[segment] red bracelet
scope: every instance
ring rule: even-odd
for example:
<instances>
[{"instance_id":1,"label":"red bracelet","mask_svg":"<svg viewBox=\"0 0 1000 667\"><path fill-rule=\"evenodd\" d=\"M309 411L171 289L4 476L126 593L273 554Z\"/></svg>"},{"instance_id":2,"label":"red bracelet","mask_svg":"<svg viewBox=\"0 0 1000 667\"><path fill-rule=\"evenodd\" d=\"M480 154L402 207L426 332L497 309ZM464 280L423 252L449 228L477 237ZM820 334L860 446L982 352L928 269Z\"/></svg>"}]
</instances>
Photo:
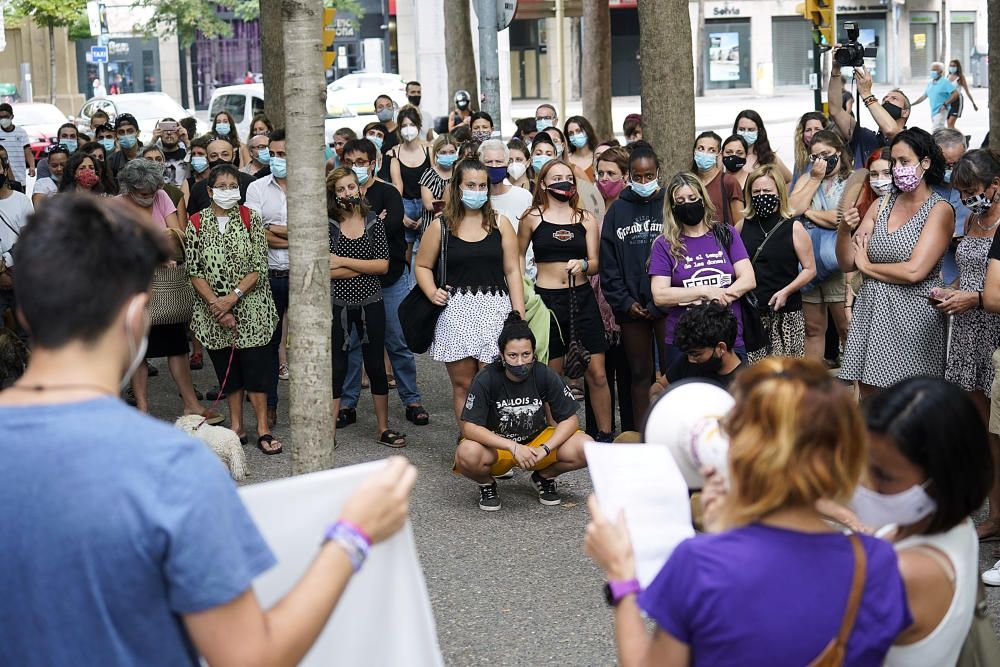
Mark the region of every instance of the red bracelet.
<instances>
[{"instance_id":1,"label":"red bracelet","mask_svg":"<svg viewBox=\"0 0 1000 667\"><path fill-rule=\"evenodd\" d=\"M353 522L348 520L340 519L339 518L338 522L348 527L354 531L366 541L369 547L372 545L372 541L369 535L359 526Z\"/></svg>"}]
</instances>

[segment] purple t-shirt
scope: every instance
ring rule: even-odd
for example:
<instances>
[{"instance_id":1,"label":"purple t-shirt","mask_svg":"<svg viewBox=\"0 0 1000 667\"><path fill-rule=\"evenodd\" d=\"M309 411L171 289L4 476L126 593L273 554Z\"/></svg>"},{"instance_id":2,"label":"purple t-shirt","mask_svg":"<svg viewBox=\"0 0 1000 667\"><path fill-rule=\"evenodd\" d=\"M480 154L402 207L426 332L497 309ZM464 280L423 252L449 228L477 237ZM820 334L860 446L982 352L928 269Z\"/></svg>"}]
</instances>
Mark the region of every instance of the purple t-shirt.
<instances>
[{"instance_id":1,"label":"purple t-shirt","mask_svg":"<svg viewBox=\"0 0 1000 667\"><path fill-rule=\"evenodd\" d=\"M649 266L649 276L665 276L671 278L671 287L684 287L711 286L725 288L737 280L733 264L749 257L739 233L730 225L729 230L733 238L728 254L711 232L699 237L680 236L686 251L686 259L680 263L670 252L671 245L663 236L657 237L652 247ZM688 307L676 306L668 309L665 321L666 334L665 339L667 344L672 344L677 323ZM736 318L738 327L735 347L740 348L744 346L742 333L743 329L741 313L737 302L729 306Z\"/></svg>"},{"instance_id":2,"label":"purple t-shirt","mask_svg":"<svg viewBox=\"0 0 1000 667\"><path fill-rule=\"evenodd\" d=\"M692 667L702 665L715 667L757 665L800 667L814 660L839 632L849 593L855 560L848 537L839 533L806 533L757 524L753 524L723 533L697 536L679 544L649 587L638 596L639 606L665 631L691 648ZM860 608L849 640L845 664L855 667L880 666L898 634L913 623L892 544L876 538L861 536L867 557L866 580Z\"/></svg>"}]
</instances>

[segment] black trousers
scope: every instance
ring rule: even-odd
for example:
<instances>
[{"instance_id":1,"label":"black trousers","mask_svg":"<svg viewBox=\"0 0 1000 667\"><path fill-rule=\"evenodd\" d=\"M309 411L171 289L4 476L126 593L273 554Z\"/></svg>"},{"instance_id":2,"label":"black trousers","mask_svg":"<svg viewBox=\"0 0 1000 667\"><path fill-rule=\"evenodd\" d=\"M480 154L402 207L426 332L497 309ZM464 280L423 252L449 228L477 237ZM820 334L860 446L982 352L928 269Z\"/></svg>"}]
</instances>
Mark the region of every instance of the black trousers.
<instances>
[{"instance_id":1,"label":"black trousers","mask_svg":"<svg viewBox=\"0 0 1000 667\"><path fill-rule=\"evenodd\" d=\"M364 367L369 379L371 394L376 395L388 395L388 385L384 360L385 331L386 327L384 302L380 300L363 306L347 306L333 305L332 339L333 373L333 399L341 398L348 365L348 356L347 343L352 327L356 330L362 342L362 357Z\"/></svg>"}]
</instances>

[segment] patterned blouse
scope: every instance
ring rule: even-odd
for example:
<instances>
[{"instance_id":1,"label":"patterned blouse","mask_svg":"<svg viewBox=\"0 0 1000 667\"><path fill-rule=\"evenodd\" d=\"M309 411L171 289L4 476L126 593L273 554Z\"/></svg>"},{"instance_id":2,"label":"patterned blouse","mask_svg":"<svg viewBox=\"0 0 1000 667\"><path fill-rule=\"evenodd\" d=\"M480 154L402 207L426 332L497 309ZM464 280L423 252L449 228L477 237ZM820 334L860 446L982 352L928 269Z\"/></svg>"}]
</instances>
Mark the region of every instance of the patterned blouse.
<instances>
[{"instance_id":1,"label":"patterned blouse","mask_svg":"<svg viewBox=\"0 0 1000 667\"><path fill-rule=\"evenodd\" d=\"M220 296L228 295L248 273L258 272L258 283L237 302L232 311L237 321L238 338L235 345L241 349L260 347L268 344L278 322L277 313L267 278L267 245L259 212L250 209L250 229L245 228L237 208L233 208L223 234L219 232L218 220L212 208L208 207L200 212L200 230L189 220L186 229L185 256L189 276L206 280L213 291ZM215 320L207 303L196 295L191 328L193 332L207 349L222 349L233 345L232 333Z\"/></svg>"}]
</instances>

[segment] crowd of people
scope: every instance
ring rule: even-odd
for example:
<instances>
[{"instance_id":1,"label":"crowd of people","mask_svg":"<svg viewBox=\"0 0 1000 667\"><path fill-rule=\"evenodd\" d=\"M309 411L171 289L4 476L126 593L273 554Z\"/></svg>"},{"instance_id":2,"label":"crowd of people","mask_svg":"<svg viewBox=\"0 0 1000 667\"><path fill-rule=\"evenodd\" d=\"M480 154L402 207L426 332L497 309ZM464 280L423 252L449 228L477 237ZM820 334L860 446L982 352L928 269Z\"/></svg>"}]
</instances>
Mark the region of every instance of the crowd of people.
<instances>
[{"instance_id":1,"label":"crowd of people","mask_svg":"<svg viewBox=\"0 0 1000 667\"><path fill-rule=\"evenodd\" d=\"M828 88L830 116L810 110L796 124L794 153L787 164L771 146L764 118L751 108L737 113L729 137L706 131L694 138L690 168L667 174L636 113L625 118L622 140L598 136L586 117L559 118L555 106L542 103L509 140L463 90L439 135L425 121L418 82L407 83L407 106L381 94L374 102L377 119L360 134L337 129L326 155L333 388L330 405L338 431L355 425L362 387L373 396L376 443L395 449L420 443L390 424L389 395L394 388L413 427L430 423L417 375L417 353L442 363L450 381L456 432L454 472L476 483L482 511L502 509L497 482L517 467L529 472L542 506L560 505L557 476L585 467L584 441L612 442L616 432L641 430L655 397L683 379L700 378L731 387L737 404L723 422L731 443L729 475L705 470L706 525L722 531L683 543L639 597L625 525L595 513L585 544L611 580L621 664L804 664L839 645L849 664L953 664L972 620L978 566L976 541L1000 537L1000 352L1000 152L973 148L954 126L968 90L958 62L934 64L926 94L913 102L898 88L877 100L864 67L853 74L874 132L844 106L841 70L835 62ZM197 137L191 119L164 118L144 146L135 117L95 115L89 136L67 123L37 165L26 144L19 147L11 106L0 105L0 307L8 334L32 348L30 363L4 379L0 412L39 452L20 460L22 486L49 451L79 434L58 431L49 413L72 413L93 398L96 413L119 414L119 380L138 411L149 412L149 359L164 358L187 413L227 426L247 445L244 402L253 407L255 445L268 456L284 452L274 432L295 322L289 322L288 156L285 130L258 115L243 138L227 111L214 116L209 133ZM197 516L178 528L199 547L178 557L171 575L186 582L153 612L184 615L172 629L207 657L258 649L285 656L300 655L370 546L401 525L414 471L397 460L349 506L302 585L327 577L321 602L295 599L264 613L246 587L272 560L233 494L186 450L165 486L203 482ZM220 639L229 623L293 613L312 619L263 646ZM207 551L227 536L226 552L247 565L210 584ZM157 444L135 461L137 480L151 474L178 437L159 430ZM202 397L191 381L208 355L219 386ZM92 477L125 456L113 447L75 472ZM911 123L911 109L927 98L932 106L933 134ZM880 537L844 538L831 521ZM968 517L988 499L988 517L976 527ZM203 407L203 399L227 401L228 415ZM129 417L131 427L155 430L146 419ZM146 635L143 650L171 639ZM773 590L788 590L784 604L774 604ZM56 559L37 567L75 569ZM87 597L92 606L126 603ZM788 643L791 624L807 629ZM657 623L649 636L640 611ZM1000 568L983 579L1000 585Z\"/></svg>"}]
</instances>

